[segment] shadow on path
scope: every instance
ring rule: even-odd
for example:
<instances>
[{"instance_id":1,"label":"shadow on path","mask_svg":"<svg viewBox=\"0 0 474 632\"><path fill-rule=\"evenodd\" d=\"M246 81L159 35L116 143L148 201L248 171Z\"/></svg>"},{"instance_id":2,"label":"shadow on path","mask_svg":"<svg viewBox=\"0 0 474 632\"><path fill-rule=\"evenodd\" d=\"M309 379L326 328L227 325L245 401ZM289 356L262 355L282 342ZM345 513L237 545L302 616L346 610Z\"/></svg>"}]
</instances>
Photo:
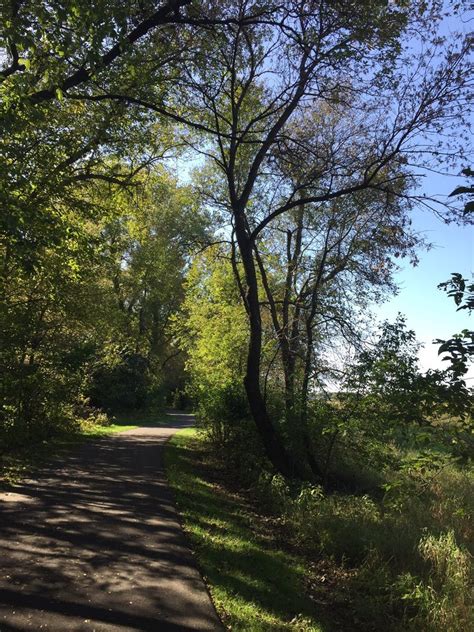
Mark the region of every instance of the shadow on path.
<instances>
[{"instance_id":1,"label":"shadow on path","mask_svg":"<svg viewBox=\"0 0 474 632\"><path fill-rule=\"evenodd\" d=\"M89 631L105 632L133 630L159 631L188 630L222 630L190 551L185 543L163 470L163 444L178 429L192 425L192 415L170 414L168 427L145 426L87 444L41 472L35 479L25 480L10 493L0 495L0 632L45 629L56 632Z\"/></svg>"}]
</instances>

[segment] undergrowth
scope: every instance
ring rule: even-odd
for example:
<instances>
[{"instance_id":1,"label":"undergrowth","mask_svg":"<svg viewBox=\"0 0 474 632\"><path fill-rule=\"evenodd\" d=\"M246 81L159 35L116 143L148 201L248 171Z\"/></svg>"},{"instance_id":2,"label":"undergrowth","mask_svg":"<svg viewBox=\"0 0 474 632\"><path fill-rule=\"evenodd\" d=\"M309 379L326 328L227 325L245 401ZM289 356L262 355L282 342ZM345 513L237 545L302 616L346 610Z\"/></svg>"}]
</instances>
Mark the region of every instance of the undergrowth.
<instances>
[{"instance_id":1,"label":"undergrowth","mask_svg":"<svg viewBox=\"0 0 474 632\"><path fill-rule=\"evenodd\" d=\"M215 472L208 459L196 430L188 429L177 433L168 444L166 455L167 471L187 533L191 541L218 613L229 630L258 632L284 630L299 630L306 632L327 632L335 630L305 590L306 572L304 558L290 553L274 541L270 527L263 516L258 514L241 494L219 483Z\"/></svg>"},{"instance_id":2,"label":"undergrowth","mask_svg":"<svg viewBox=\"0 0 474 632\"><path fill-rule=\"evenodd\" d=\"M313 617L335 631L460 632L474 628L472 612L473 471L455 461L446 461L440 466L404 467L386 476L385 494L325 490L321 486L294 483L261 468L259 477L250 482L247 467L241 474L235 459L230 467L224 451L218 451L203 434L197 439L195 430L174 438L169 453L170 475L186 525L195 545L217 607L232 630L312 629L313 623L301 624L294 607L282 616L288 597L283 598L278 582L288 569L299 569L286 583L296 582L298 594L313 605ZM271 547L282 556L278 566L258 569L258 534L264 524L265 547ZM266 619L259 611L274 607L279 614L276 619ZM248 463L251 446L247 441L242 463ZM242 570L242 558L256 560ZM255 580L251 574L268 573ZM253 473L259 468L254 461Z\"/></svg>"},{"instance_id":3,"label":"undergrowth","mask_svg":"<svg viewBox=\"0 0 474 632\"><path fill-rule=\"evenodd\" d=\"M280 475L262 475L252 491L268 510L278 515L284 525L288 540L309 559L327 558L354 571L352 578L353 604L357 619L363 621L365 628L420 632L463 632L474 627L472 594L473 494L474 474L451 463L439 471L403 472L396 488L379 500L367 494L325 493L320 486L304 485L293 489Z\"/></svg>"}]
</instances>

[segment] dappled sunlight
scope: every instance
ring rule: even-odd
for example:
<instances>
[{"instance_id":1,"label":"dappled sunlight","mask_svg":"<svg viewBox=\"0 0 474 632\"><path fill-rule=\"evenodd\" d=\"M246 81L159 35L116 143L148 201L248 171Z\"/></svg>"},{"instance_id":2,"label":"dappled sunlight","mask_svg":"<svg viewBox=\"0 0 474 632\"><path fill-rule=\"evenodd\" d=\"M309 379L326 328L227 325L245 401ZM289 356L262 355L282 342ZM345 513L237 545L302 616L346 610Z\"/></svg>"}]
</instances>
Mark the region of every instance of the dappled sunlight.
<instances>
[{"instance_id":1,"label":"dappled sunlight","mask_svg":"<svg viewBox=\"0 0 474 632\"><path fill-rule=\"evenodd\" d=\"M163 469L162 448L172 429L150 428L137 429L83 446L49 469L44 469L36 479L26 480L14 489L14 501L1 504L0 555L2 560L0 622L23 629L32 621L47 621L52 630L93 629L107 630L116 625L142 630L168 629L186 630L189 621L199 621L199 629L217 629L190 552L183 538ZM174 415L168 426L179 428L192 423L192 418ZM93 622L81 627L78 620Z\"/></svg>"},{"instance_id":2,"label":"dappled sunlight","mask_svg":"<svg viewBox=\"0 0 474 632\"><path fill-rule=\"evenodd\" d=\"M248 509L226 491L203 479L199 469L197 453L190 447L190 440L186 433L175 436L167 452L171 479L184 520L186 530L190 535L204 573L208 579L211 593L221 615L233 630L276 630L295 629L292 619L299 616L303 622L298 629L315 632L330 630L324 616L304 593L305 572L301 562L280 550L274 542L255 532L251 527Z\"/></svg>"}]
</instances>

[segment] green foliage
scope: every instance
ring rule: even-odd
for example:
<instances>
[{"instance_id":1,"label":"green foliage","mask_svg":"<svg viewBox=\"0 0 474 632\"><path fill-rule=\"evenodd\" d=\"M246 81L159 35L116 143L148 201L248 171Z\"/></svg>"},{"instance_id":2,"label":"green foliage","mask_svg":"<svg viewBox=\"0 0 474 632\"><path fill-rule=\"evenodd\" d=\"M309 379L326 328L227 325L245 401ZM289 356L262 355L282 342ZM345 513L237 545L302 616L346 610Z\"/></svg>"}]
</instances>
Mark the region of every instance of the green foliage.
<instances>
[{"instance_id":1,"label":"green foliage","mask_svg":"<svg viewBox=\"0 0 474 632\"><path fill-rule=\"evenodd\" d=\"M321 582L316 593L319 612L326 601L333 620L338 607L345 612L350 623L335 628L361 631L384 628L398 632L406 630L449 630L456 632L470 628L472 614L470 588L472 561L468 549L472 546L473 472L447 459L436 468L428 461L422 466L413 453L399 457L407 464L400 471L386 472L386 479L392 482L384 497L325 492L319 485L289 483L279 474L262 473L252 486L246 505L235 506L241 496L225 490L228 479L235 491L237 470L219 453L202 451L206 444L201 438L199 449L183 433L173 440L168 453L168 466L172 482L178 492L179 505L210 584L211 593L220 612L227 612L232 625L240 625L238 612L252 612L247 608L260 608L269 603L250 578L259 572L263 583L268 564L254 564L259 555L254 551L248 554L254 563L247 567L245 556L235 554L246 549L241 541L243 521L249 506L257 506L260 514L251 519L252 525L278 524L278 532L266 535L271 551L281 541L302 559L307 571L325 560L323 575L319 582L327 581L328 596L324 594ZM275 598L278 590L273 583L267 597ZM255 534L247 534L246 539L256 544ZM245 591L244 583L251 582L253 590ZM221 480L217 491L210 482ZM273 521L262 515L262 511L273 515ZM231 580L238 576L239 584Z\"/></svg>"},{"instance_id":2,"label":"green foliage","mask_svg":"<svg viewBox=\"0 0 474 632\"><path fill-rule=\"evenodd\" d=\"M352 597L357 616L369 629L382 623L390 630L451 630L455 632L470 628L472 614L470 589L472 562L468 549L472 544L473 474L450 463L436 470L430 463L421 470L411 464L399 476L397 485L391 487L382 501L366 495L326 494L321 487L307 484L292 490L280 475L261 477L255 492L263 506L277 514L284 523L287 538L311 559L331 558L356 571L352 581Z\"/></svg>"},{"instance_id":3,"label":"green foliage","mask_svg":"<svg viewBox=\"0 0 474 632\"><path fill-rule=\"evenodd\" d=\"M431 371L423 376L419 370L417 353L419 348L415 338L415 332L406 329L405 320L400 314L394 324L386 322L382 326L379 339L372 348L362 352L346 387L359 396L362 409L358 413L360 417L369 416L374 423L376 417L380 417L380 426L386 425L388 429L396 425L416 423L420 425L427 422L429 417L436 415L436 404L443 405L444 399L438 389L442 388L442 377L439 373Z\"/></svg>"},{"instance_id":4,"label":"green foliage","mask_svg":"<svg viewBox=\"0 0 474 632\"><path fill-rule=\"evenodd\" d=\"M181 346L187 353L186 370L190 378L189 392L197 407L199 421L215 442L223 445L231 440L248 414L242 380L244 374L248 328L245 312L236 288L230 263L220 247L211 247L195 259L187 275L186 292L181 314L176 320L175 329Z\"/></svg>"},{"instance_id":5,"label":"green foliage","mask_svg":"<svg viewBox=\"0 0 474 632\"><path fill-rule=\"evenodd\" d=\"M94 326L103 327L107 298L102 289L94 281L99 269L97 252L80 248L87 234L93 238L94 232L90 225L84 224L82 229L54 248L45 248L40 254L42 262L27 274L6 248L1 288L3 299L0 320L2 344L0 359L3 377L1 388L2 403L0 417L2 438L8 442L28 441L35 437L46 438L57 428L64 428L69 424L74 425L77 414L75 409L80 409L88 371L94 356Z\"/></svg>"},{"instance_id":6,"label":"green foliage","mask_svg":"<svg viewBox=\"0 0 474 632\"><path fill-rule=\"evenodd\" d=\"M465 574L457 578L454 566L467 567L467 476L461 466L469 459L472 396L463 379L474 345L471 331L439 343L450 368L421 374L417 364L417 343L402 318L384 325L379 341L359 355L340 392L322 399L318 381L334 369L325 363L339 338L357 340L357 309L393 287L394 258L407 255L415 260L419 238L410 226L411 194L417 171L458 153L443 143L464 113L464 49L445 45L445 61L431 49L442 50L445 41L435 33L442 10L440 2L321 2L304 11L299 2L136 2L75 0L71 2L11 2L0 25L1 100L0 177L0 451L37 443L92 423L92 405L109 410L162 406L167 399L180 406L191 398L214 451L286 525L295 548L355 564L367 586L378 562L382 603L400 601L395 578L405 576L407 620L450 626L449 607L463 620ZM185 145L211 158L194 189L181 185L156 162ZM292 571L238 534L228 546L244 550L246 563L236 582L227 576L227 592L246 582L266 595L273 584L250 575L251 555L257 554L264 567L294 581ZM302 487L271 470L251 418L243 380L251 374L259 433L279 449L267 451L276 468L320 482ZM270 602L270 613L250 612L252 624L312 629L303 609L287 622ZM458 274L441 286L461 309L472 309L472 286ZM420 54L412 65L404 48L403 33L420 34ZM220 242L193 257L195 246L211 240ZM197 481L203 503L210 502L205 483ZM212 219L211 235L200 207L204 203ZM451 196L470 195L473 188L459 186ZM233 522L221 515L217 531ZM219 550L209 554L216 568ZM246 626L241 615L232 624ZM253 353L248 363L250 331ZM466 202L464 221L473 203ZM443 130L439 143L429 144Z\"/></svg>"},{"instance_id":7,"label":"green foliage","mask_svg":"<svg viewBox=\"0 0 474 632\"><path fill-rule=\"evenodd\" d=\"M68 427L72 430L81 416L84 400L109 410L145 406L163 406L167 392L180 385L182 380L182 362L170 340L169 323L172 314L178 309L182 295L181 286L188 253L194 241L203 236L204 224L187 190L179 188L171 177L162 170L156 170L146 178L136 177L131 191L114 184L78 185L77 193L95 219L83 217L81 202L74 198L63 201L60 207L65 230L54 233L47 243L37 247L30 268L11 235L4 235L0 322L2 343L0 357L2 373L0 425L0 436L4 446L43 439ZM168 377L163 376L165 365Z\"/></svg>"},{"instance_id":8,"label":"green foliage","mask_svg":"<svg viewBox=\"0 0 474 632\"><path fill-rule=\"evenodd\" d=\"M450 363L451 379L453 383L457 384L459 389L465 388L465 383L462 378L466 373L474 355L474 331L465 329L460 333L447 340L436 340L435 342L440 344L438 355L444 355L442 360ZM457 307L457 311L464 310L471 312L474 308L474 283L470 283L459 273L452 273L451 279L438 285L438 288L446 292L449 297L453 299Z\"/></svg>"},{"instance_id":9,"label":"green foliage","mask_svg":"<svg viewBox=\"0 0 474 632\"><path fill-rule=\"evenodd\" d=\"M469 186L459 186L454 189L449 195L450 197L455 196L455 197L462 196L468 196L468 200L464 206L464 214L472 213L474 210L474 199L472 199L474 195L474 184ZM472 178L474 177L474 172L471 168L467 167L462 170L462 174L467 177ZM457 274L453 274L453 278L461 276Z\"/></svg>"},{"instance_id":10,"label":"green foliage","mask_svg":"<svg viewBox=\"0 0 474 632\"><path fill-rule=\"evenodd\" d=\"M88 391L94 405L110 410L133 410L143 408L146 404L150 404L150 391L152 390L151 377L148 370L148 363L146 358L138 354L131 354L124 357L115 365L107 365L100 367L94 371Z\"/></svg>"},{"instance_id":11,"label":"green foliage","mask_svg":"<svg viewBox=\"0 0 474 632\"><path fill-rule=\"evenodd\" d=\"M379 339L359 355L355 363L349 369L343 389L324 399L316 396L309 406L309 422L314 449L322 466L325 482L330 485L341 485L361 491L374 489L380 486L385 470L396 467L398 459L397 449L412 448L425 452L423 458L433 466L445 453L468 458L472 447L471 425L472 405L472 394L461 379L453 379L453 370L430 370L423 374L418 368L417 345L413 331L407 331L404 319L400 316L394 324L386 323L382 326Z\"/></svg>"}]
</instances>

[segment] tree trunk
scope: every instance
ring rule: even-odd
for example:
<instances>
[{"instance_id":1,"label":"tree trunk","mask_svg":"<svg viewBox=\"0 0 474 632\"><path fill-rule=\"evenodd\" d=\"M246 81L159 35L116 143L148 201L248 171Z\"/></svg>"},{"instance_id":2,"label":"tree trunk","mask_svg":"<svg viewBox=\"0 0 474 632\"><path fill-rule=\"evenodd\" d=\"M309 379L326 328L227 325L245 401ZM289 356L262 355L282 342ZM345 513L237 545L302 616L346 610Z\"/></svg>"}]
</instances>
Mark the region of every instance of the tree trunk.
<instances>
[{"instance_id":1,"label":"tree trunk","mask_svg":"<svg viewBox=\"0 0 474 632\"><path fill-rule=\"evenodd\" d=\"M275 468L286 477L302 477L300 469L292 459L279 438L269 416L260 386L261 351L262 347L262 328L256 269L252 251L252 246L247 232L243 213L236 211L235 216L235 231L245 273L247 288L245 297L249 318L250 334L246 370L244 385L251 413L268 457Z\"/></svg>"}]
</instances>

